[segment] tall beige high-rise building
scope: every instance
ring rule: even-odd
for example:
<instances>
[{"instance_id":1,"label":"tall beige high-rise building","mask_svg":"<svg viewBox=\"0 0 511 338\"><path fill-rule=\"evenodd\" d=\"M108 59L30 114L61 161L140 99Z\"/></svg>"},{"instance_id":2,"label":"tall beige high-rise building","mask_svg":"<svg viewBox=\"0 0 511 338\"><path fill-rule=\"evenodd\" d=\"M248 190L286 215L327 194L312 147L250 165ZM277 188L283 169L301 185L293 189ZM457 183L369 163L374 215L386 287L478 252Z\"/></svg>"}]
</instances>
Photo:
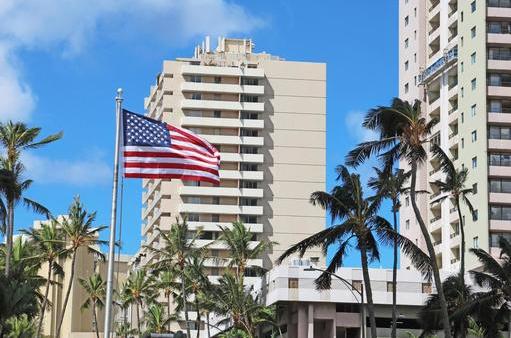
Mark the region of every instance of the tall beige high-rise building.
<instances>
[{"instance_id":1,"label":"tall beige high-rise building","mask_svg":"<svg viewBox=\"0 0 511 338\"><path fill-rule=\"evenodd\" d=\"M142 245L158 247L161 243L158 230L169 230L176 217L187 216L191 231L201 228L203 232L199 245L209 244L220 236L219 225L230 227L233 221L242 220L254 234L253 244L263 241L278 241L272 251L251 263L266 268L271 268L275 259L293 244L325 228L325 214L322 209L309 203L310 192L325 189L326 135L326 64L290 61L262 52L256 54L252 40L219 38L217 47L213 50L209 37L201 45L195 48L193 57L163 62L163 68L145 101L147 116L189 129L203 137L218 148L221 154L220 186L190 181L149 179L143 181ZM220 242L209 246L211 256L228 258L230 254ZM222 266L211 260L208 264L208 273L213 277L222 275ZM140 265L147 265L153 258L142 246L139 256ZM307 254L324 262L323 254L318 250Z\"/></svg>"},{"instance_id":2,"label":"tall beige high-rise building","mask_svg":"<svg viewBox=\"0 0 511 338\"><path fill-rule=\"evenodd\" d=\"M422 110L425 117L438 119L432 133L432 141L440 146L453 159L456 168L469 168L468 187L473 188L474 192L470 199L476 211L471 215L466 205L461 205L465 220L466 250L477 247L497 253L497 236L504 235L511 239L511 128L511 2L507 0L399 0L399 97L409 100L418 99L422 101ZM443 178L437 160L429 156L427 162L420 168L418 188L428 190L431 194L418 197L419 204L428 226L437 252L436 257L443 270L457 270L459 266L460 251L459 218L452 200L448 199L438 204L434 201L442 196L431 182ZM408 197L403 196L401 215L401 233L423 245L422 236L415 219ZM478 266L474 255L467 254L467 269ZM406 268L411 264L404 256L401 267Z\"/></svg>"}]
</instances>

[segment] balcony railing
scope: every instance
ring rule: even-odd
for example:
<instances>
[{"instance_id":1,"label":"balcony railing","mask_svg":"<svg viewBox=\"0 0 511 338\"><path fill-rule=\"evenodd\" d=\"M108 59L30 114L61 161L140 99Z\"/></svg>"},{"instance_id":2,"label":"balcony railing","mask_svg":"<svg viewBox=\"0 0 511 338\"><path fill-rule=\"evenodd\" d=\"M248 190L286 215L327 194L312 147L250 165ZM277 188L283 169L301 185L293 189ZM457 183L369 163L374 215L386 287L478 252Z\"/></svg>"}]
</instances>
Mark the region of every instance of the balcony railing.
<instances>
[{"instance_id":1,"label":"balcony railing","mask_svg":"<svg viewBox=\"0 0 511 338\"><path fill-rule=\"evenodd\" d=\"M429 174L430 176L440 171L440 168L436 168L438 169L434 169L429 172Z\"/></svg>"},{"instance_id":2,"label":"balcony railing","mask_svg":"<svg viewBox=\"0 0 511 338\"><path fill-rule=\"evenodd\" d=\"M450 115L458 110L458 106L456 106L452 108L448 111L448 115Z\"/></svg>"},{"instance_id":3,"label":"balcony railing","mask_svg":"<svg viewBox=\"0 0 511 338\"><path fill-rule=\"evenodd\" d=\"M438 246L442 244L442 241L441 240L433 242L433 246Z\"/></svg>"},{"instance_id":4,"label":"balcony railing","mask_svg":"<svg viewBox=\"0 0 511 338\"><path fill-rule=\"evenodd\" d=\"M488 0L487 3L488 7L496 7L507 8L511 8L511 0Z\"/></svg>"},{"instance_id":5,"label":"balcony railing","mask_svg":"<svg viewBox=\"0 0 511 338\"><path fill-rule=\"evenodd\" d=\"M451 133L449 136L449 139L451 139L458 135L458 133L457 132L453 132L455 133Z\"/></svg>"},{"instance_id":6,"label":"balcony railing","mask_svg":"<svg viewBox=\"0 0 511 338\"><path fill-rule=\"evenodd\" d=\"M456 211L459 210L455 207L454 207L450 209L450 213L458 212Z\"/></svg>"},{"instance_id":7,"label":"balcony railing","mask_svg":"<svg viewBox=\"0 0 511 338\"><path fill-rule=\"evenodd\" d=\"M511 107L507 108L508 107L503 107L499 110L492 110L492 108L490 107L487 108L489 114L490 113L504 113L508 114L511 113Z\"/></svg>"},{"instance_id":8,"label":"balcony railing","mask_svg":"<svg viewBox=\"0 0 511 338\"><path fill-rule=\"evenodd\" d=\"M451 264L455 264L455 263L459 262L460 259L458 258L454 258L450 260Z\"/></svg>"},{"instance_id":9,"label":"balcony railing","mask_svg":"<svg viewBox=\"0 0 511 338\"><path fill-rule=\"evenodd\" d=\"M459 236L459 232L455 232L450 234L450 238L452 239L458 236Z\"/></svg>"},{"instance_id":10,"label":"balcony railing","mask_svg":"<svg viewBox=\"0 0 511 338\"><path fill-rule=\"evenodd\" d=\"M430 220L430 224L434 223L442 218L440 217L442 216L437 216L439 217L436 217Z\"/></svg>"},{"instance_id":11,"label":"balcony railing","mask_svg":"<svg viewBox=\"0 0 511 338\"><path fill-rule=\"evenodd\" d=\"M440 3L440 1L436 3L431 5L430 9L429 7L429 12L432 12Z\"/></svg>"},{"instance_id":12,"label":"balcony railing","mask_svg":"<svg viewBox=\"0 0 511 338\"><path fill-rule=\"evenodd\" d=\"M456 46L446 53L431 65L421 72L419 74L418 78L419 84L423 84L430 78L446 67L450 63L458 58L458 51ZM430 57L434 55L435 51Z\"/></svg>"}]
</instances>

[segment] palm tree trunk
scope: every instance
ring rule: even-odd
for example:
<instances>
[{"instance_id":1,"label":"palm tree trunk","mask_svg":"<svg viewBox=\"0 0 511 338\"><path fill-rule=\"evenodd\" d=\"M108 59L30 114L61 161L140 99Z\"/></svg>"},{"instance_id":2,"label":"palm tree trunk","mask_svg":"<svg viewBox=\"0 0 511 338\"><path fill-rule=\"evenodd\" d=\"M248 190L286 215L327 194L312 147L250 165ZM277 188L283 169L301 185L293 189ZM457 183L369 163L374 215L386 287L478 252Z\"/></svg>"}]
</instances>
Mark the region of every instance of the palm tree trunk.
<instances>
[{"instance_id":1,"label":"palm tree trunk","mask_svg":"<svg viewBox=\"0 0 511 338\"><path fill-rule=\"evenodd\" d=\"M37 330L36 337L40 337L41 332L42 328L45 311L45 309L47 305L49 290L51 282L52 276L52 262L50 259L48 262L48 274L47 279L44 296L43 302L40 309L39 314L39 318Z\"/></svg>"},{"instance_id":2,"label":"palm tree trunk","mask_svg":"<svg viewBox=\"0 0 511 338\"><path fill-rule=\"evenodd\" d=\"M418 207L416 200L416 189L417 161L413 159L411 166L411 183L410 196L412 205L417 221L419 224L422 234L424 238L430 259L435 285L437 291L441 309L441 313L443 325L444 337L449 338L451 337L451 332L449 316L445 297L442 285L442 281L440 276L438 264L437 264L435 251L431 239L430 234Z\"/></svg>"},{"instance_id":3,"label":"palm tree trunk","mask_svg":"<svg viewBox=\"0 0 511 338\"><path fill-rule=\"evenodd\" d=\"M58 322L56 338L59 338L60 336L61 329L67 305L71 291L72 286L74 278L77 250L76 248L73 252L71 267L70 280L69 278L68 286L65 297L62 310L61 315Z\"/></svg>"},{"instance_id":4,"label":"palm tree trunk","mask_svg":"<svg viewBox=\"0 0 511 338\"><path fill-rule=\"evenodd\" d=\"M210 313L209 310L206 314L207 318L206 316L207 326L207 332L208 338L212 337L211 336L210 327L210 322L209 317Z\"/></svg>"},{"instance_id":5,"label":"palm tree trunk","mask_svg":"<svg viewBox=\"0 0 511 338\"><path fill-rule=\"evenodd\" d=\"M6 254L5 271L5 275L7 278L10 274L10 270L12 251L13 240L14 222L14 202L11 198L8 202L8 219L6 235Z\"/></svg>"},{"instance_id":6,"label":"palm tree trunk","mask_svg":"<svg viewBox=\"0 0 511 338\"><path fill-rule=\"evenodd\" d=\"M171 314L170 311L171 313L171 308L170 297L171 295L169 291L167 298L168 301L167 306L167 312L168 312L167 314L170 319ZM169 333L171 330L171 322L169 319L168 328Z\"/></svg>"},{"instance_id":7,"label":"palm tree trunk","mask_svg":"<svg viewBox=\"0 0 511 338\"><path fill-rule=\"evenodd\" d=\"M196 317L197 315L196 321L197 333L196 337L199 338L200 338L200 324L201 320L200 311L199 303L196 296L195 304L196 308Z\"/></svg>"},{"instance_id":8,"label":"palm tree trunk","mask_svg":"<svg viewBox=\"0 0 511 338\"><path fill-rule=\"evenodd\" d=\"M460 294L463 305L464 299L465 281L464 277L465 273L465 234L463 221L461 212L460 205L459 197L456 197L455 201L459 219L460 235L460 275L460 280L462 288ZM461 327L460 338L466 338L466 329L464 326L464 321L461 321Z\"/></svg>"},{"instance_id":9,"label":"palm tree trunk","mask_svg":"<svg viewBox=\"0 0 511 338\"><path fill-rule=\"evenodd\" d=\"M96 338L100 338L99 333L99 328L97 318L96 307L96 303L94 300L92 309L94 322L95 324L95 328Z\"/></svg>"},{"instance_id":10,"label":"palm tree trunk","mask_svg":"<svg viewBox=\"0 0 511 338\"><path fill-rule=\"evenodd\" d=\"M371 338L377 338L377 331L375 317L374 307L372 295L372 291L370 283L370 278L368 268L367 252L364 244L360 244L361 261L362 269L367 302L366 303L369 315L371 331Z\"/></svg>"},{"instance_id":11,"label":"palm tree trunk","mask_svg":"<svg viewBox=\"0 0 511 338\"><path fill-rule=\"evenodd\" d=\"M138 300L136 304L137 321L137 325L138 335L141 336L141 330L140 313L140 306Z\"/></svg>"},{"instance_id":12,"label":"palm tree trunk","mask_svg":"<svg viewBox=\"0 0 511 338\"><path fill-rule=\"evenodd\" d=\"M181 269L181 288L182 293L181 295L183 299L183 304L185 319L185 324L187 335L187 337L191 337L190 329L189 324L189 318L187 308L186 292L185 283L184 266L182 266Z\"/></svg>"},{"instance_id":13,"label":"palm tree trunk","mask_svg":"<svg viewBox=\"0 0 511 338\"><path fill-rule=\"evenodd\" d=\"M392 283L393 287L392 294L392 319L391 338L396 338L397 324L397 273L398 255L397 238L394 238L393 245L393 260ZM394 230L397 234L398 229L397 228L397 205L398 203L396 199L393 199L393 212Z\"/></svg>"}]
</instances>

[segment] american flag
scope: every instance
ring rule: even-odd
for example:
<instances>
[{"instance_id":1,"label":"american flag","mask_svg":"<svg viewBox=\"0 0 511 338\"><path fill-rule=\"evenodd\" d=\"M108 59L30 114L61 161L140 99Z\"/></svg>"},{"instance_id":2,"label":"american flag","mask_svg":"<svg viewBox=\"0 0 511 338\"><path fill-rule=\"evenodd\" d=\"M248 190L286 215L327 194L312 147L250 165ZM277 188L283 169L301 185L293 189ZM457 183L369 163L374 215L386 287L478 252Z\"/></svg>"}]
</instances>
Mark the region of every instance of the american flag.
<instances>
[{"instance_id":1,"label":"american flag","mask_svg":"<svg viewBox=\"0 0 511 338\"><path fill-rule=\"evenodd\" d=\"M206 181L219 185L219 172L220 154L216 148L202 138L185 129L174 126L151 118L128 111L123 109L123 146L125 177L130 178L172 179L173 178L187 180Z\"/></svg>"}]
</instances>

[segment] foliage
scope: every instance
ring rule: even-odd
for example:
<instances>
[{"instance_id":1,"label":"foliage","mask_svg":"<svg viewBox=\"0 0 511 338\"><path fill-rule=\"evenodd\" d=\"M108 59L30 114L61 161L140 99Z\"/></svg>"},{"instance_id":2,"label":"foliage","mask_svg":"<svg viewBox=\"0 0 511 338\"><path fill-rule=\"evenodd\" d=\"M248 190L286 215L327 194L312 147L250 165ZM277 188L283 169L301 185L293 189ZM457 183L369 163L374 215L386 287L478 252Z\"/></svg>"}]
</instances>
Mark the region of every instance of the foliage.
<instances>
[{"instance_id":1,"label":"foliage","mask_svg":"<svg viewBox=\"0 0 511 338\"><path fill-rule=\"evenodd\" d=\"M172 318L165 314L163 307L160 303L154 302L149 305L145 316L146 322L146 328L148 332L155 333L163 333L170 331L166 327Z\"/></svg>"},{"instance_id":2,"label":"foliage","mask_svg":"<svg viewBox=\"0 0 511 338\"><path fill-rule=\"evenodd\" d=\"M9 328L9 332L6 338L33 338L36 333L36 328L35 324L25 313L17 317L12 317L6 321Z\"/></svg>"}]
</instances>

